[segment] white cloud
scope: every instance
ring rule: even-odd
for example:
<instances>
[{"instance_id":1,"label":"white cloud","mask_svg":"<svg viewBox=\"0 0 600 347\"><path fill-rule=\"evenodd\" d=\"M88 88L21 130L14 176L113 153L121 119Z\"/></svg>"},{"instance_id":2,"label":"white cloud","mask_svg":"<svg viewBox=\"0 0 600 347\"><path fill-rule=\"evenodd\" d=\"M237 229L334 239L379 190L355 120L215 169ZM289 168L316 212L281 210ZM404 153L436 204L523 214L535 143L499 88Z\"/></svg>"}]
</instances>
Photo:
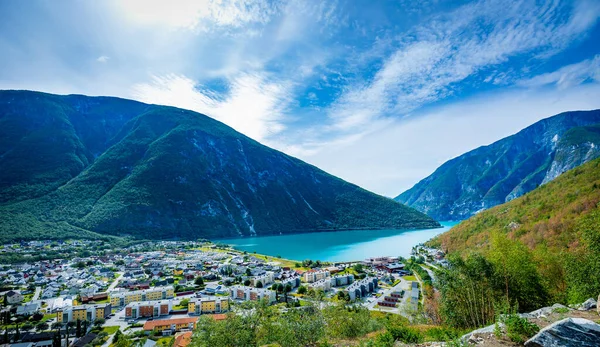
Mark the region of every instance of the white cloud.
<instances>
[{"instance_id":1,"label":"white cloud","mask_svg":"<svg viewBox=\"0 0 600 347\"><path fill-rule=\"evenodd\" d=\"M208 31L213 27L220 28L238 28L248 24L267 23L272 15L278 11L277 5L264 0L180 0L173 2L158 0L123 0L115 2L121 11L134 22L147 25L161 25L173 28Z\"/></svg>"},{"instance_id":2,"label":"white cloud","mask_svg":"<svg viewBox=\"0 0 600 347\"><path fill-rule=\"evenodd\" d=\"M154 76L150 83L141 83L134 86L131 92L134 98L144 102L174 106L192 110L205 114L218 120L254 139L261 141L284 130L284 120L286 108L290 101L289 85L285 83L270 81L262 74L241 74L229 81L229 95L218 95L208 89L198 86L193 80L181 75Z\"/></svg>"},{"instance_id":3,"label":"white cloud","mask_svg":"<svg viewBox=\"0 0 600 347\"><path fill-rule=\"evenodd\" d=\"M107 61L111 58L105 55L103 55L99 57L95 60L100 63L104 63L109 62Z\"/></svg>"},{"instance_id":4,"label":"white cloud","mask_svg":"<svg viewBox=\"0 0 600 347\"><path fill-rule=\"evenodd\" d=\"M309 144L284 149L330 173L377 193L392 197L396 196L430 174L440 165L450 159L482 145L486 145L513 134L539 120L565 111L595 109L600 108L600 84L593 83L578 86L565 90L552 89L530 90L515 89L506 92L489 94L481 97L474 97L463 101L437 108L414 117L390 120L375 131L351 138L340 136L348 141L339 141L332 139L326 143L320 143L316 149Z\"/></svg>"},{"instance_id":5,"label":"white cloud","mask_svg":"<svg viewBox=\"0 0 600 347\"><path fill-rule=\"evenodd\" d=\"M457 84L485 69L495 66L523 53L531 52L546 57L560 51L596 22L600 14L600 7L589 1L579 1L570 12L568 6L553 1L535 2L527 0L512 3L507 7L505 2L491 0L465 5L449 13L433 17L428 24L417 28L411 33L406 33L398 38L399 48L386 58L382 66L370 81L352 86L330 109L330 116L338 128L346 130L363 127L366 123L382 117L406 114L428 103L443 99L452 94ZM505 74L481 80L504 85L511 77ZM566 11L570 14L566 17L561 16Z\"/></svg>"},{"instance_id":6,"label":"white cloud","mask_svg":"<svg viewBox=\"0 0 600 347\"><path fill-rule=\"evenodd\" d=\"M585 60L581 62L565 66L553 72L542 74L526 80L519 82L520 85L531 87L537 87L554 84L560 89L565 89L582 83L586 81L593 81L600 82L600 55L596 55L594 58Z\"/></svg>"}]
</instances>

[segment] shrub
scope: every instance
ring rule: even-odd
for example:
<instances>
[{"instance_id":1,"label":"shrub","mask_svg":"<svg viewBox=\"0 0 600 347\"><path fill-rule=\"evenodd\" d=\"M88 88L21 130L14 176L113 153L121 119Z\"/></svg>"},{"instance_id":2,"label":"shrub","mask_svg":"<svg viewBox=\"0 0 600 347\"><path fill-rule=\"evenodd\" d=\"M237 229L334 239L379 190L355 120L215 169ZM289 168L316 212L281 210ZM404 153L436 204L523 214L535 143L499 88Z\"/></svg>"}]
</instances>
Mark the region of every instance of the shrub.
<instances>
[{"instance_id":1,"label":"shrub","mask_svg":"<svg viewBox=\"0 0 600 347\"><path fill-rule=\"evenodd\" d=\"M400 326L396 327L390 327L389 331L395 340L399 340L405 343L422 343L424 340L424 336L419 330L412 328L404 326Z\"/></svg>"}]
</instances>

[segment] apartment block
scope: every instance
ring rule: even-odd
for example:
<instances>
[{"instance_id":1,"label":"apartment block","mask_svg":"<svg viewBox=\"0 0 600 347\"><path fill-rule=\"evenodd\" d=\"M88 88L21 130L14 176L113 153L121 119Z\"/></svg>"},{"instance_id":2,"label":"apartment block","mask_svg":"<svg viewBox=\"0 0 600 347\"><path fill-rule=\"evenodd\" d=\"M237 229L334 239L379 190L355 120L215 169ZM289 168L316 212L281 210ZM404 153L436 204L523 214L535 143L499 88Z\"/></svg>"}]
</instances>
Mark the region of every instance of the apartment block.
<instances>
[{"instance_id":1,"label":"apartment block","mask_svg":"<svg viewBox=\"0 0 600 347\"><path fill-rule=\"evenodd\" d=\"M351 300L353 300L364 297L370 293L374 292L377 288L378 284L377 278L373 277L367 277L367 278L360 280L354 282L347 287L345 291L349 296Z\"/></svg>"},{"instance_id":2,"label":"apartment block","mask_svg":"<svg viewBox=\"0 0 600 347\"><path fill-rule=\"evenodd\" d=\"M172 309L172 300L164 300L162 301L151 301L133 302L128 304L125 308L125 317L133 319L164 316L169 314Z\"/></svg>"},{"instance_id":3,"label":"apartment block","mask_svg":"<svg viewBox=\"0 0 600 347\"><path fill-rule=\"evenodd\" d=\"M234 286L230 288L230 294L232 298L240 300L249 301L249 300L256 301L266 299L270 304L276 301L276 292L268 289L248 287L246 286Z\"/></svg>"},{"instance_id":4,"label":"apartment block","mask_svg":"<svg viewBox=\"0 0 600 347\"><path fill-rule=\"evenodd\" d=\"M354 275L350 274L346 275L342 275L334 276L330 278L331 286L334 287L348 285L354 282Z\"/></svg>"},{"instance_id":5,"label":"apartment block","mask_svg":"<svg viewBox=\"0 0 600 347\"><path fill-rule=\"evenodd\" d=\"M266 273L252 278L252 285L255 286L259 282L261 282L264 287L274 282L273 272L268 272Z\"/></svg>"},{"instance_id":6,"label":"apartment block","mask_svg":"<svg viewBox=\"0 0 600 347\"><path fill-rule=\"evenodd\" d=\"M331 281L328 279L321 279L308 285L309 287L315 290L319 290L328 291L331 289Z\"/></svg>"},{"instance_id":7,"label":"apartment block","mask_svg":"<svg viewBox=\"0 0 600 347\"><path fill-rule=\"evenodd\" d=\"M111 305L115 307L121 307L133 302L152 301L165 300L174 298L174 290L173 286L164 286L141 290L125 292L115 292L111 293L110 298Z\"/></svg>"},{"instance_id":8,"label":"apartment block","mask_svg":"<svg viewBox=\"0 0 600 347\"><path fill-rule=\"evenodd\" d=\"M310 283L312 283L330 277L330 272L326 270L309 270L303 274L303 278L305 282Z\"/></svg>"},{"instance_id":9,"label":"apartment block","mask_svg":"<svg viewBox=\"0 0 600 347\"><path fill-rule=\"evenodd\" d=\"M230 307L230 299L225 297L202 297L204 298L191 299L188 303L188 314L198 315L202 314L217 313L221 313L229 311Z\"/></svg>"},{"instance_id":10,"label":"apartment block","mask_svg":"<svg viewBox=\"0 0 600 347\"><path fill-rule=\"evenodd\" d=\"M81 320L82 321L86 320L92 322L98 318L102 318L106 319L111 313L112 308L110 302L105 304L83 305L75 306L71 306L65 307L57 311L57 322L61 323L65 323L73 321Z\"/></svg>"},{"instance_id":11,"label":"apartment block","mask_svg":"<svg viewBox=\"0 0 600 347\"><path fill-rule=\"evenodd\" d=\"M300 277L292 277L294 278L289 278L281 281L281 285L282 284L285 286L289 284L292 288L300 287L301 281Z\"/></svg>"}]
</instances>

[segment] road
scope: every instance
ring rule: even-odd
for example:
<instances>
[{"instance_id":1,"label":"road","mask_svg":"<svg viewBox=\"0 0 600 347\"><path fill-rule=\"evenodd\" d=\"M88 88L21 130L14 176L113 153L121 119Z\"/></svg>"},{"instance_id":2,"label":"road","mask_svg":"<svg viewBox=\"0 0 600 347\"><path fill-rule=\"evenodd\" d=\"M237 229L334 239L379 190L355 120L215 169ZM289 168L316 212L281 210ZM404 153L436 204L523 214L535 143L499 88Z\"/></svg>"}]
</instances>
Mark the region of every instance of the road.
<instances>
[{"instance_id":1,"label":"road","mask_svg":"<svg viewBox=\"0 0 600 347\"><path fill-rule=\"evenodd\" d=\"M37 286L35 289L35 292L32 298L32 301L34 301L38 300L40 295L41 295L41 287Z\"/></svg>"},{"instance_id":2,"label":"road","mask_svg":"<svg viewBox=\"0 0 600 347\"><path fill-rule=\"evenodd\" d=\"M121 280L124 273L122 272L118 272L116 273L118 276L112 284L108 287L107 292L109 292L115 289L119 282Z\"/></svg>"},{"instance_id":3,"label":"road","mask_svg":"<svg viewBox=\"0 0 600 347\"><path fill-rule=\"evenodd\" d=\"M366 303L366 307L370 310L390 313L404 315L404 313L402 309L406 303L407 297L408 299L408 294L405 294L399 303L397 308L380 307L376 308L375 307L379 298L372 298L371 296L372 301ZM410 283L401 277L399 276L400 282L394 286L388 289L383 289L381 297L388 296L393 292L405 290L403 291L409 292Z\"/></svg>"}]
</instances>

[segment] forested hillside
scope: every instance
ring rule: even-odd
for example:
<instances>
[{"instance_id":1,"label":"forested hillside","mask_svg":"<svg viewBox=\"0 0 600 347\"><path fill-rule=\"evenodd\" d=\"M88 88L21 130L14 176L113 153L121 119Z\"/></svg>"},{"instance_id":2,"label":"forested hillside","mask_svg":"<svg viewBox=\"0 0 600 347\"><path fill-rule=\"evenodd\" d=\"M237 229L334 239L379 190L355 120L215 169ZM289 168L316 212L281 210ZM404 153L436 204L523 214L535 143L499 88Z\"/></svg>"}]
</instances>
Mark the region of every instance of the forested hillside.
<instances>
[{"instance_id":1,"label":"forested hillside","mask_svg":"<svg viewBox=\"0 0 600 347\"><path fill-rule=\"evenodd\" d=\"M600 158L569 171L553 181L536 189L522 197L480 213L465 221L428 243L440 247L449 253L450 269L439 273L440 301L440 312L451 324L461 326L478 326L492 322L500 307L511 307L520 311L528 311L555 303L579 303L600 293Z\"/></svg>"},{"instance_id":2,"label":"forested hillside","mask_svg":"<svg viewBox=\"0 0 600 347\"><path fill-rule=\"evenodd\" d=\"M62 96L26 91L0 91L0 232L0 242L28 239L80 237L97 237L109 235L151 239L195 239L201 237L217 238L354 228L417 228L439 227L438 223L420 212L346 182L304 162L262 145L212 118L187 110L107 97Z\"/></svg>"}]
</instances>

